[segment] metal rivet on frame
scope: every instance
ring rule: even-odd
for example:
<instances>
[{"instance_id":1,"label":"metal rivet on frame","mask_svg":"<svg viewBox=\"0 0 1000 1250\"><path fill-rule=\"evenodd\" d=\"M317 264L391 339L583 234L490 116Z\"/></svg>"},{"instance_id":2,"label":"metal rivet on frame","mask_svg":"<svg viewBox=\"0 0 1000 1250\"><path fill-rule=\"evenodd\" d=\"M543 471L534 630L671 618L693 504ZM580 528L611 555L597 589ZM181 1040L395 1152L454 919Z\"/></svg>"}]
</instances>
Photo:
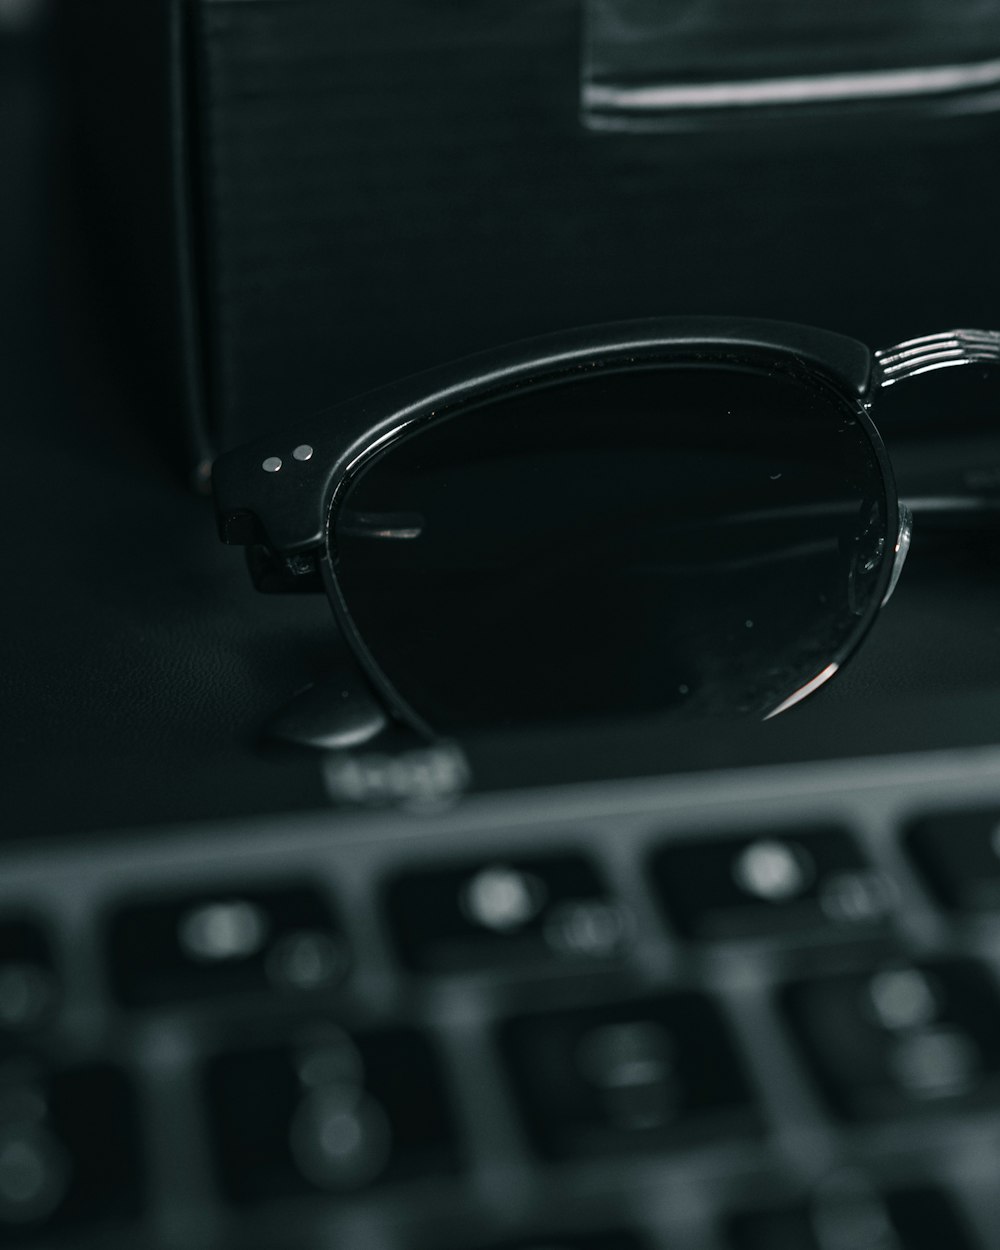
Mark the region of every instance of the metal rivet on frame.
<instances>
[{"instance_id":1,"label":"metal rivet on frame","mask_svg":"<svg viewBox=\"0 0 1000 1250\"><path fill-rule=\"evenodd\" d=\"M282 461L280 457L272 456L265 459L262 463L263 470L270 473L276 473L282 468Z\"/></svg>"},{"instance_id":2,"label":"metal rivet on frame","mask_svg":"<svg viewBox=\"0 0 1000 1250\"><path fill-rule=\"evenodd\" d=\"M294 449L292 454L295 460L300 461L308 461L312 456L314 451L313 447L307 444L303 444L298 446Z\"/></svg>"}]
</instances>

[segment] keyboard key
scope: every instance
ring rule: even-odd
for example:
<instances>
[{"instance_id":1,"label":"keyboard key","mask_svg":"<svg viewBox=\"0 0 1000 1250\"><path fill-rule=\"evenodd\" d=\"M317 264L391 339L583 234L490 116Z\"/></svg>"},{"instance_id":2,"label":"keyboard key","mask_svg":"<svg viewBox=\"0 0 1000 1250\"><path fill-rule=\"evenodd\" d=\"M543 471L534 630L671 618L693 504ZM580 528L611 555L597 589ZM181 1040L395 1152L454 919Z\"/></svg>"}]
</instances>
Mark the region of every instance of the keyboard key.
<instances>
[{"instance_id":1,"label":"keyboard key","mask_svg":"<svg viewBox=\"0 0 1000 1250\"><path fill-rule=\"evenodd\" d=\"M399 1029L354 1036L332 1025L297 1044L222 1055L210 1061L205 1075L220 1182L225 1194L238 1204L315 1192L346 1194L378 1182L397 1182L456 1171L458 1160L451 1118L438 1063L425 1038L414 1030Z\"/></svg>"},{"instance_id":2,"label":"keyboard key","mask_svg":"<svg viewBox=\"0 0 1000 1250\"><path fill-rule=\"evenodd\" d=\"M893 1191L881 1196L859 1189L792 1207L737 1215L730 1221L728 1230L730 1250L943 1250L971 1250L972 1242L952 1202L940 1191L930 1188L914 1188Z\"/></svg>"},{"instance_id":3,"label":"keyboard key","mask_svg":"<svg viewBox=\"0 0 1000 1250\"><path fill-rule=\"evenodd\" d=\"M135 1106L131 1089L121 1072L104 1065L48 1073L34 1060L18 1059L0 1064L0 1245L20 1245L30 1238L137 1218L141 1209L141 1181Z\"/></svg>"},{"instance_id":4,"label":"keyboard key","mask_svg":"<svg viewBox=\"0 0 1000 1250\"><path fill-rule=\"evenodd\" d=\"M824 932L844 936L866 931L886 920L893 906L893 889L886 876L872 868L848 833L827 828L814 828L793 834L768 832L738 837L703 839L671 844L653 854L652 867L654 882L671 924L686 938L721 940L763 935Z\"/></svg>"},{"instance_id":5,"label":"keyboard key","mask_svg":"<svg viewBox=\"0 0 1000 1250\"><path fill-rule=\"evenodd\" d=\"M789 1020L817 1074L821 1085L837 1112L851 1119L867 1119L898 1115L939 1105L974 1103L1000 1091L1000 1001L987 971L970 962L955 960L914 965L890 964L862 973L849 973L797 983L786 988L784 1000Z\"/></svg>"},{"instance_id":6,"label":"keyboard key","mask_svg":"<svg viewBox=\"0 0 1000 1250\"><path fill-rule=\"evenodd\" d=\"M126 1005L143 1007L264 991L296 992L331 989L343 980L349 968L348 946L324 898L311 888L290 888L173 895L120 908L110 920L107 944L113 986L118 999Z\"/></svg>"},{"instance_id":7,"label":"keyboard key","mask_svg":"<svg viewBox=\"0 0 1000 1250\"><path fill-rule=\"evenodd\" d=\"M942 905L950 909L968 911L1000 910L1000 809L985 809L929 815L914 823L905 836L911 855L923 874L931 890Z\"/></svg>"},{"instance_id":8,"label":"keyboard key","mask_svg":"<svg viewBox=\"0 0 1000 1250\"><path fill-rule=\"evenodd\" d=\"M627 915L611 897L591 864L580 855L566 855L471 861L455 865L403 872L390 881L385 892L388 917L398 954L404 965L419 972L442 973L501 967L602 960L620 955L628 937Z\"/></svg>"},{"instance_id":9,"label":"keyboard key","mask_svg":"<svg viewBox=\"0 0 1000 1250\"><path fill-rule=\"evenodd\" d=\"M501 1041L530 1136L541 1155L556 1158L664 1148L709 1137L715 1140L757 1129L759 1123L743 1070L720 1014L705 996L685 992L607 1005L525 1015L502 1025Z\"/></svg>"},{"instance_id":10,"label":"keyboard key","mask_svg":"<svg viewBox=\"0 0 1000 1250\"><path fill-rule=\"evenodd\" d=\"M0 1032L18 1033L41 1024L52 1013L58 994L58 989L50 946L42 931L35 924L19 921L0 922Z\"/></svg>"}]
</instances>

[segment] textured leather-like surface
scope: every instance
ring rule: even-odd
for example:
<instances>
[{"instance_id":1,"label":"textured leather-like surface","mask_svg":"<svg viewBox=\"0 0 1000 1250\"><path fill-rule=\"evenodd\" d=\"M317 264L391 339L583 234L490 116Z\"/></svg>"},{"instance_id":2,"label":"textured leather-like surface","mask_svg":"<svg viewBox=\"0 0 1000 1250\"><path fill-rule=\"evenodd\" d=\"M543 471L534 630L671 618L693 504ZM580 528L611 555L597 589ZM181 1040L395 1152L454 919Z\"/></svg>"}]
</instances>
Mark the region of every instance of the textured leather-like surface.
<instances>
[{"instance_id":1,"label":"textured leather-like surface","mask_svg":"<svg viewBox=\"0 0 1000 1250\"><path fill-rule=\"evenodd\" d=\"M0 834L5 839L214 813L219 816L313 805L322 799L316 769L305 761L278 761L263 769L253 743L265 713L323 666L331 633L325 601L268 601L252 592L239 552L223 548L216 540L210 502L190 494L168 468L133 383L129 352L100 315L108 293L102 277L82 267L78 222L68 218L64 179L63 116L58 109L50 51L42 40L6 45L0 37L0 112L11 121L0 130L0 385L4 402L0 456L0 791L3 807ZM152 400L156 379L146 378Z\"/></svg>"}]
</instances>

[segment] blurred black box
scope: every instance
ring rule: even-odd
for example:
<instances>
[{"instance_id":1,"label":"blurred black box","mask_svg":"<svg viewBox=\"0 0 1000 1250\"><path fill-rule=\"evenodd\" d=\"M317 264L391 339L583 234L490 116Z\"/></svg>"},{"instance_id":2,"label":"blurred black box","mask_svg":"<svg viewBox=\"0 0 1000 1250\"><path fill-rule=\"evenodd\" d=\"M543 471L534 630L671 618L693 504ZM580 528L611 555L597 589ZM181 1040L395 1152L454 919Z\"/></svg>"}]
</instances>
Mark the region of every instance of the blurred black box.
<instances>
[{"instance_id":1,"label":"blurred black box","mask_svg":"<svg viewBox=\"0 0 1000 1250\"><path fill-rule=\"evenodd\" d=\"M877 345L958 324L998 323L997 120L988 110L906 120L861 114L833 127L810 120L681 132L588 129L580 113L583 5L575 0L500 5L493 0L145 0L90 0L66 14L80 183L104 253L99 262L146 379L146 411L184 432L184 456L203 472L215 452L390 379L504 341L575 324L655 314L724 312L805 321L845 332Z\"/></svg>"}]
</instances>

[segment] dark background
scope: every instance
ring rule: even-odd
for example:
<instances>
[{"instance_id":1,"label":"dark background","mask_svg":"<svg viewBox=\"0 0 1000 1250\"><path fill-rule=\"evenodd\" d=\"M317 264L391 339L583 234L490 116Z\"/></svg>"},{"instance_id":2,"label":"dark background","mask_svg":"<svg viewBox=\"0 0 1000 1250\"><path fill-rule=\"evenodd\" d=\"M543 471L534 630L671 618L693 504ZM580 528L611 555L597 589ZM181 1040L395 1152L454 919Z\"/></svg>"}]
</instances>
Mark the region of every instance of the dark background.
<instances>
[{"instance_id":1,"label":"dark background","mask_svg":"<svg viewBox=\"0 0 1000 1250\"><path fill-rule=\"evenodd\" d=\"M3 785L9 838L315 806L324 800L314 759L262 752L257 739L264 720L298 688L334 666L336 641L323 600L257 597L235 552L217 544L210 501L190 489L190 473L208 452L404 373L498 342L582 322L648 314L726 312L814 322L878 345L957 324L997 325L997 123L987 116L781 127L738 135L598 135L578 126L579 11L564 0L528 6L312 2L118 5L76 7L8 6L0 32L0 367L3 379ZM483 787L996 741L1000 728L1000 607L992 535L920 533L897 595L852 668L821 697L774 727L712 725L681 740L662 727L608 725L605 731L489 737L469 745ZM963 463L1000 464L988 391L971 401L945 379L886 396L885 425L893 454L918 468L951 451Z\"/></svg>"}]
</instances>

